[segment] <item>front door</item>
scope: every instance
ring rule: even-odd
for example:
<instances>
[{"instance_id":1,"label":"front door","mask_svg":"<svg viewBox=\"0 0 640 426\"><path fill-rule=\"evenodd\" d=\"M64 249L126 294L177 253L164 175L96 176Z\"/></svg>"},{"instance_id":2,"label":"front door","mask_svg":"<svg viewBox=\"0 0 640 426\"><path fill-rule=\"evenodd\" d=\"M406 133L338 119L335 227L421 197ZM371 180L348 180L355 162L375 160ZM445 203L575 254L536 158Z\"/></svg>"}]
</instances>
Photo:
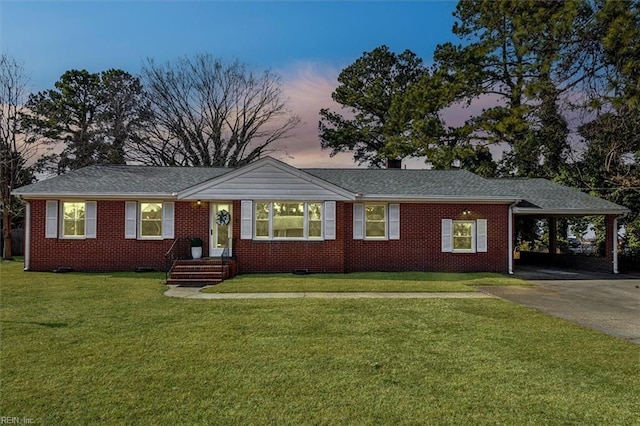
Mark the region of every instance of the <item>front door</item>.
<instances>
[{"instance_id":1,"label":"front door","mask_svg":"<svg viewBox=\"0 0 640 426\"><path fill-rule=\"evenodd\" d=\"M225 248L228 246L228 252L224 255L232 255L232 250L231 244L232 242L232 203L211 203L211 225L210 256L213 257L221 256Z\"/></svg>"}]
</instances>

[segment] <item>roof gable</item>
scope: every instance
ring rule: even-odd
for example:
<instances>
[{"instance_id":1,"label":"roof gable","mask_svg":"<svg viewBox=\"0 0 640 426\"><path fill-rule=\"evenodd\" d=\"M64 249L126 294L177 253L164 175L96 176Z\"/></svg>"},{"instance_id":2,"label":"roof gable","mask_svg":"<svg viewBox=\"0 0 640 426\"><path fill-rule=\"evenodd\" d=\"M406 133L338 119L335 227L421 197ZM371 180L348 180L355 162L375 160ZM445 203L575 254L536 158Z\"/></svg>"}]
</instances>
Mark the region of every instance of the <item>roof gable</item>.
<instances>
[{"instance_id":1,"label":"roof gable","mask_svg":"<svg viewBox=\"0 0 640 426\"><path fill-rule=\"evenodd\" d=\"M191 200L195 199L228 200L251 199L255 200L266 199L291 200L354 200L356 195L350 191L270 157L266 157L248 165L194 186L178 193L178 199Z\"/></svg>"}]
</instances>

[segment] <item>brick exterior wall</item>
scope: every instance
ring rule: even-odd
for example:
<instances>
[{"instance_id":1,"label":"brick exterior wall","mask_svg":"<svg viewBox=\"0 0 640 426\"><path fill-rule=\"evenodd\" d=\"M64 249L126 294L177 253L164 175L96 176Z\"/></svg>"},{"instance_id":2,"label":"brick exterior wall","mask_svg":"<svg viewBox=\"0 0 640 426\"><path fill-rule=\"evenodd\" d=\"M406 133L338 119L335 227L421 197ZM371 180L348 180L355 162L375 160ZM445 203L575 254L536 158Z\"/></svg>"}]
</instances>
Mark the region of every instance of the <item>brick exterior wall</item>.
<instances>
[{"instance_id":1,"label":"brick exterior wall","mask_svg":"<svg viewBox=\"0 0 640 426\"><path fill-rule=\"evenodd\" d=\"M338 202L336 206L336 239L324 241L257 241L240 239L240 202L233 202L233 253L237 260L239 273L262 272L291 272L297 269L306 269L312 272L393 271L481 271L508 272L508 205L445 204L409 203L400 205L400 240L379 241L353 240L352 220L353 208L351 203ZM45 238L45 200L31 200L31 240L30 271L50 271L58 267L70 267L78 271L130 271L142 266L160 270L164 269L164 256L175 240L137 240L124 238L125 214L125 201L97 200L97 238L77 240ZM441 253L441 219L462 219L464 209L472 212L463 219L487 219L487 237L488 251L484 253ZM201 237L205 243L203 256L207 256L209 248L210 210L207 202L199 206L194 202L175 202L175 237Z\"/></svg>"},{"instance_id":2,"label":"brick exterior wall","mask_svg":"<svg viewBox=\"0 0 640 426\"><path fill-rule=\"evenodd\" d=\"M233 231L234 235L234 253L237 259L239 273L253 273L264 272L268 273L289 272L299 269L305 269L311 272L322 272L341 273L346 271L344 247L344 235L350 236L345 228L351 229L351 225L345 226L344 219L345 204L340 202L336 203L336 239L321 241L274 241L240 240L240 201L235 201L233 207L235 214L233 219L234 225Z\"/></svg>"},{"instance_id":3,"label":"brick exterior wall","mask_svg":"<svg viewBox=\"0 0 640 426\"><path fill-rule=\"evenodd\" d=\"M97 200L97 239L79 239L45 238L45 200L31 200L31 240L30 271L50 271L60 267L70 267L77 271L103 272L108 271L132 271L139 267L148 267L158 270L164 270L164 256L175 240L141 240L124 238L125 216L125 201ZM208 241L209 215L208 204L199 206L190 202L175 202L175 236L202 237L204 242ZM209 245L205 243L204 251L206 256Z\"/></svg>"},{"instance_id":4,"label":"brick exterior wall","mask_svg":"<svg viewBox=\"0 0 640 426\"><path fill-rule=\"evenodd\" d=\"M421 203L400 204L400 240L388 240L382 241L353 239L353 204L339 202L336 209L337 223L337 237L335 241L313 242L300 242L239 240L240 221L237 213L234 220L234 244L240 273L259 272L290 272L296 269L306 269L312 272L400 271L445 271L466 272L471 271L508 272L508 205L496 205L425 204ZM441 219L476 219L487 219L488 252L484 253L441 253ZM238 201L234 205L234 211L239 213L240 205ZM470 214L462 216L463 210L470 210Z\"/></svg>"},{"instance_id":5,"label":"brick exterior wall","mask_svg":"<svg viewBox=\"0 0 640 426\"><path fill-rule=\"evenodd\" d=\"M349 206L346 210L345 221L349 229L347 243L347 272L356 271L441 271L464 272L474 271L497 272L508 272L508 205L424 204L400 204L400 239L387 241L353 240L351 235L353 209ZM441 219L465 220L474 219L487 219L487 253L442 253L441 248ZM467 209L471 214L461 215Z\"/></svg>"}]
</instances>

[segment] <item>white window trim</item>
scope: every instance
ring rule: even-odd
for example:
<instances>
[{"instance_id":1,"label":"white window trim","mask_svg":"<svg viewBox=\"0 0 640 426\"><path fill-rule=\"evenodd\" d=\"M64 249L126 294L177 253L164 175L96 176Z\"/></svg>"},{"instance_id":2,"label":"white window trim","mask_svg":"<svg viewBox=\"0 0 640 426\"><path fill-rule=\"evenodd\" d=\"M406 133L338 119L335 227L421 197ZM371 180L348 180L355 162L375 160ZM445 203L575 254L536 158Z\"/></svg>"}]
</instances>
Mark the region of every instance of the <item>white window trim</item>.
<instances>
[{"instance_id":1,"label":"white window trim","mask_svg":"<svg viewBox=\"0 0 640 426\"><path fill-rule=\"evenodd\" d=\"M142 200L137 203L137 215L136 219L137 233L137 239L142 240L161 240L165 239L164 236L164 205L162 201L150 200ZM158 236L142 236L142 204L160 204L162 207L160 223L161 224L160 235Z\"/></svg>"},{"instance_id":2,"label":"white window trim","mask_svg":"<svg viewBox=\"0 0 640 426\"><path fill-rule=\"evenodd\" d=\"M87 222L86 213L86 202L82 200L61 200L58 204L59 211L58 216L59 219L58 224L59 229L58 231L59 239L72 240L79 240L86 239L86 226ZM85 230L84 235L65 235L64 230L64 224L65 220L64 211L64 207L65 203L75 203L79 204L81 203L85 204L85 216L84 220L85 224Z\"/></svg>"},{"instance_id":3,"label":"white window trim","mask_svg":"<svg viewBox=\"0 0 640 426\"><path fill-rule=\"evenodd\" d=\"M389 240L389 205L386 203L365 203L363 206L363 223L362 221L363 230L362 234L364 240L379 241L384 241ZM367 223L366 210L368 206L381 206L384 208L384 212L385 236L367 236Z\"/></svg>"},{"instance_id":4,"label":"white window trim","mask_svg":"<svg viewBox=\"0 0 640 426\"><path fill-rule=\"evenodd\" d=\"M477 253L477 220L452 220L451 245L451 253ZM472 225L471 236L471 249L455 249L454 238L455 240L454 228L457 223L468 223Z\"/></svg>"},{"instance_id":5,"label":"white window trim","mask_svg":"<svg viewBox=\"0 0 640 426\"><path fill-rule=\"evenodd\" d=\"M97 231L97 201L79 200L60 200L57 204L57 208L59 211L57 213L57 234L59 239L70 240L74 240L95 239ZM65 218L64 213L64 203L81 203L85 205L84 230L84 235L65 235L64 230L64 222Z\"/></svg>"},{"instance_id":6,"label":"white window trim","mask_svg":"<svg viewBox=\"0 0 640 426\"><path fill-rule=\"evenodd\" d=\"M175 227L175 203L158 200L141 200L134 202L125 202L125 239L134 239L146 241L156 241L170 239L174 239ZM161 236L142 236L142 203L152 203L161 204L162 208L162 216L160 221L161 225ZM135 217L132 215L135 210Z\"/></svg>"},{"instance_id":7,"label":"white window trim","mask_svg":"<svg viewBox=\"0 0 640 426\"><path fill-rule=\"evenodd\" d=\"M325 202L319 201L289 201L291 200L281 201L276 200L272 201L254 201L251 212L253 216L252 223L253 227L252 238L257 241L324 241L331 238L325 237L325 221L327 220L325 208ZM273 223L274 219L273 210L273 203L294 204L303 204L304 208L303 225L303 237L288 238L286 237L277 237L273 235ZM309 237L309 204L320 204L321 208L321 218L320 220L321 232L320 236ZM258 204L268 204L268 236L257 236L257 213L256 209Z\"/></svg>"}]
</instances>

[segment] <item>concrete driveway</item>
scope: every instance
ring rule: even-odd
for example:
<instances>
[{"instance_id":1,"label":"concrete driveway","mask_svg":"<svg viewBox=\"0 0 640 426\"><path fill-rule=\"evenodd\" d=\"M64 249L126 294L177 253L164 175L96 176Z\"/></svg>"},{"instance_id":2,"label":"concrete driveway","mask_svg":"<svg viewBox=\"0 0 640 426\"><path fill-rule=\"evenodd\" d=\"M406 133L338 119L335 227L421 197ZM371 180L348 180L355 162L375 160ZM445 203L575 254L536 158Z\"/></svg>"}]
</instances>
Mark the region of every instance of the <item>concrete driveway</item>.
<instances>
[{"instance_id":1,"label":"concrete driveway","mask_svg":"<svg viewBox=\"0 0 640 426\"><path fill-rule=\"evenodd\" d=\"M551 315L571 321L610 335L619 337L640 345L640 274L626 274L616 275L568 271L546 268L525 268L521 267L516 274L517 277L524 278L535 285L530 287L480 287L482 291L510 301L534 308Z\"/></svg>"}]
</instances>

